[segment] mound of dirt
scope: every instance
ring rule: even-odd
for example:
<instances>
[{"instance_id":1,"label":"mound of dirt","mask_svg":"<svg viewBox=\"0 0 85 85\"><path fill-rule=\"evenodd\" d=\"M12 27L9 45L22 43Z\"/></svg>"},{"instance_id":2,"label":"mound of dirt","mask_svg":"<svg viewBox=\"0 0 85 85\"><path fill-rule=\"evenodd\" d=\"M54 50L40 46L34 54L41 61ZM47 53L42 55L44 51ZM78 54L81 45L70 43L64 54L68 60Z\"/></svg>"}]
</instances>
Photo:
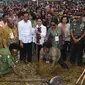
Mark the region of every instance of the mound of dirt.
<instances>
[{"instance_id":1,"label":"mound of dirt","mask_svg":"<svg viewBox=\"0 0 85 85\"><path fill-rule=\"evenodd\" d=\"M42 63L38 63L34 62L36 63L27 63L29 64L19 63L17 66L17 67L24 76L25 79L46 79L50 81L52 77L53 78L55 76L59 76L65 81L66 81L64 85L74 85L78 78L82 72L84 68L85 67L72 66L68 63L70 70L64 69L59 65L58 64L54 67L51 66L51 64ZM0 82L0 85L49 85L47 83L37 82L30 82L26 83L26 82L21 83L13 82L14 83L10 82ZM19 79L19 78L16 74L12 73L8 73L10 74L5 75L1 78L0 79L0 80L11 79Z\"/></svg>"}]
</instances>

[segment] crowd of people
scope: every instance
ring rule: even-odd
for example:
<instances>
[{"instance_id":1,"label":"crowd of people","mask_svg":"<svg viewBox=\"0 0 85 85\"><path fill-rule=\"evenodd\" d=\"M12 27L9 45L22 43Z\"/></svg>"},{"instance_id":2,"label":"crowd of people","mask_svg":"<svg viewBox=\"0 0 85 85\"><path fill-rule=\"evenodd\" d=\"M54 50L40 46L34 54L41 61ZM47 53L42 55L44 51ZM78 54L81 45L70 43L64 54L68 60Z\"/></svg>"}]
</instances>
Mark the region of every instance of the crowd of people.
<instances>
[{"instance_id":1,"label":"crowd of people","mask_svg":"<svg viewBox=\"0 0 85 85\"><path fill-rule=\"evenodd\" d=\"M80 3L82 2L75 3L71 1L68 2L70 3L65 2L57 4L42 4L38 6L31 4L33 5L23 4L12 4L8 6L3 6L0 10L3 14L3 15L0 19L0 56L4 56L5 57L0 57L0 73L1 73L5 70L7 70L7 63L9 67L12 66L13 70L15 66L13 62L14 62L13 58L8 54L4 55L4 54L8 52L7 48L11 49L11 55L14 56L17 54L16 49L19 49L20 53L18 53L20 56L20 62L25 62L23 63L32 62L32 56L35 55L35 58L36 56L38 62L41 62L52 63L53 66L56 65L57 61L63 68L68 68L67 63L66 65L65 61L69 61L72 65L76 64L80 66L83 65L83 54L85 50L85 17L84 19L85 13L84 15L85 4ZM17 44L19 45L17 48ZM3 60L7 60L6 62ZM6 55L7 55L7 59L6 56Z\"/></svg>"}]
</instances>

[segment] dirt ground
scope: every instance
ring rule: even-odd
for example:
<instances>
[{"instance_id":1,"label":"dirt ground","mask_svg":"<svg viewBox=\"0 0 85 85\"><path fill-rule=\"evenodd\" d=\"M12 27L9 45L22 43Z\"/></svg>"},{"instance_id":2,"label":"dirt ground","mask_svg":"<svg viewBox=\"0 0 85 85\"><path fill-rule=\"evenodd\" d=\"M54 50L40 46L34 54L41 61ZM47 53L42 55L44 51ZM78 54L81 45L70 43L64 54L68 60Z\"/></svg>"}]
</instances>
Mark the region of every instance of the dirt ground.
<instances>
[{"instance_id":1,"label":"dirt ground","mask_svg":"<svg viewBox=\"0 0 85 85\"><path fill-rule=\"evenodd\" d=\"M52 77L57 76L61 76L62 79L65 80L65 84L63 85L75 85L75 83L84 69L84 66L80 67L75 65L73 66L69 63L67 62L68 65L70 69L69 70L65 69L63 69L58 63L53 69L50 64L46 64L44 63L40 64L35 62L36 63L27 63L29 64L20 63L17 65L18 69L22 72L20 73L24 73L23 74L26 79L42 79L40 78L45 79L46 79L50 80ZM24 82L23 83L19 83L15 82L14 83L6 82L0 82L0 85L48 85L45 83L38 82L32 83L34 82L30 83L29 81L29 84ZM5 75L1 78L0 79L0 80L9 79L19 79L19 77L17 77L14 73L10 73L6 75Z\"/></svg>"}]
</instances>

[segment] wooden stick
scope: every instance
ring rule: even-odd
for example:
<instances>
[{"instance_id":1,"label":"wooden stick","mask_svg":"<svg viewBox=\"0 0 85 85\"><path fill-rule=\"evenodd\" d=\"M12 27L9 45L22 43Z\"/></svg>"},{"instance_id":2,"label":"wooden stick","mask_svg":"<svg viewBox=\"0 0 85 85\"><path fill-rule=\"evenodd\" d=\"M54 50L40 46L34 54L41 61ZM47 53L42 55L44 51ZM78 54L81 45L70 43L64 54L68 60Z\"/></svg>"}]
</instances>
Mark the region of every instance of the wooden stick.
<instances>
[{"instance_id":1,"label":"wooden stick","mask_svg":"<svg viewBox=\"0 0 85 85\"><path fill-rule=\"evenodd\" d=\"M48 80L44 79L8 79L4 80L0 80L0 82L48 82Z\"/></svg>"},{"instance_id":2,"label":"wooden stick","mask_svg":"<svg viewBox=\"0 0 85 85\"><path fill-rule=\"evenodd\" d=\"M84 70L78 79L76 83L77 85L78 83L84 74L85 72L85 68Z\"/></svg>"},{"instance_id":3,"label":"wooden stick","mask_svg":"<svg viewBox=\"0 0 85 85\"><path fill-rule=\"evenodd\" d=\"M83 83L85 79L85 74L82 80L80 85L83 85Z\"/></svg>"}]
</instances>

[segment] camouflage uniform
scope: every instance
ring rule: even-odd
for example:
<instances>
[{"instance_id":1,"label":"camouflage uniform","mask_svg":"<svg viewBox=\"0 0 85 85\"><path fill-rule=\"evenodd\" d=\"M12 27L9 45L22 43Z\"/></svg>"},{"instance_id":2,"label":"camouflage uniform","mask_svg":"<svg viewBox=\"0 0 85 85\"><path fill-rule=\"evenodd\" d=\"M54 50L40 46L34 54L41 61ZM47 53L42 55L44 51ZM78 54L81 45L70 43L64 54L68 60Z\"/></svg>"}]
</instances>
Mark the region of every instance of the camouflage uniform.
<instances>
[{"instance_id":1,"label":"camouflage uniform","mask_svg":"<svg viewBox=\"0 0 85 85\"><path fill-rule=\"evenodd\" d=\"M80 40L79 38L85 33L85 22L83 21L73 21L71 24L71 30L73 34L73 35L76 39L79 39L79 40L78 43L75 43L72 37L71 44L72 44L71 47L71 58L70 56L71 63L73 63L74 64L77 58L77 63L78 65L82 65L82 58L83 50L84 38L83 38Z\"/></svg>"},{"instance_id":2,"label":"camouflage uniform","mask_svg":"<svg viewBox=\"0 0 85 85\"><path fill-rule=\"evenodd\" d=\"M13 70L9 67L14 66L16 66L14 64L15 60L14 62L14 57L10 54L9 49L5 48L1 48L0 51L0 75L5 74Z\"/></svg>"}]
</instances>

